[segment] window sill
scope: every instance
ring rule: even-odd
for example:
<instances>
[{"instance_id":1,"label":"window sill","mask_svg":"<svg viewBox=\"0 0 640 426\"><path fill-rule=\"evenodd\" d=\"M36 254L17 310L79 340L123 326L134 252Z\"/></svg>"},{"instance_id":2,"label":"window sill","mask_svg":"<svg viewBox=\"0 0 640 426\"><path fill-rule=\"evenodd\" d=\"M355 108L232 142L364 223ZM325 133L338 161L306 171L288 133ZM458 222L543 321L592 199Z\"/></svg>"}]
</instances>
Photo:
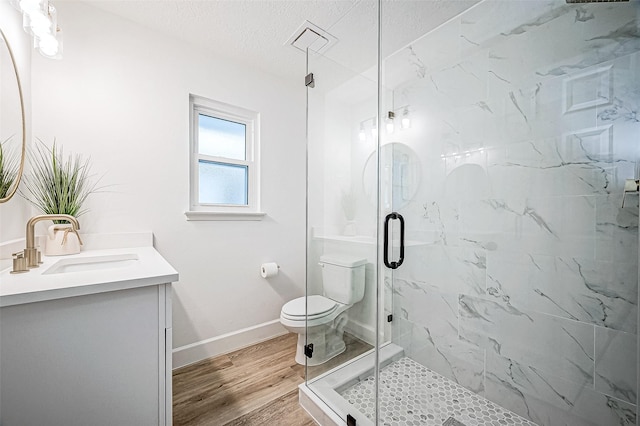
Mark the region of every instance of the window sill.
<instances>
[{"instance_id":1,"label":"window sill","mask_svg":"<svg viewBox=\"0 0 640 426\"><path fill-rule=\"evenodd\" d=\"M267 214L263 212L218 212L196 211L186 211L185 214L187 221L261 221Z\"/></svg>"}]
</instances>

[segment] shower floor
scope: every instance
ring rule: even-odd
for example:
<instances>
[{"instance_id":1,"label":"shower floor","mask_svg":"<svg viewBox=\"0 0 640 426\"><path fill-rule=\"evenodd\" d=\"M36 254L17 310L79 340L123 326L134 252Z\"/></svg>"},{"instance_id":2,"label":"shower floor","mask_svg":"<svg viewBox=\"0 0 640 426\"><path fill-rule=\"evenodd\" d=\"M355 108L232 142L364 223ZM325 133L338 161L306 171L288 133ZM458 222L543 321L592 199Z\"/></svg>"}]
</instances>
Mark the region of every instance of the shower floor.
<instances>
[{"instance_id":1,"label":"shower floor","mask_svg":"<svg viewBox=\"0 0 640 426\"><path fill-rule=\"evenodd\" d=\"M445 378L407 357L403 357L380 370L380 424L387 426L441 426L445 424L449 426L489 426L518 425L535 426L537 425L481 397L452 381ZM372 421L375 415L375 378L371 376L340 392L341 396Z\"/></svg>"}]
</instances>

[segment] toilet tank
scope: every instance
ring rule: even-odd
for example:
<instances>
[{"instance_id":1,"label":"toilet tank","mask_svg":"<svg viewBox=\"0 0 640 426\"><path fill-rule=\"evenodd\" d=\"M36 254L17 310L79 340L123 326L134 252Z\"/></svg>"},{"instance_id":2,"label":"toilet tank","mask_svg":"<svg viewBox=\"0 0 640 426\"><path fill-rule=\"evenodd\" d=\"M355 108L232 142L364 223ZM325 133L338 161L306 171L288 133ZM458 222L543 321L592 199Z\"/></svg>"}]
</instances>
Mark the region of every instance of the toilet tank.
<instances>
[{"instance_id":1,"label":"toilet tank","mask_svg":"<svg viewBox=\"0 0 640 426\"><path fill-rule=\"evenodd\" d=\"M319 265L322 269L323 290L325 297L329 298L343 304L353 304L363 299L365 287L365 266L367 261L363 258L344 255L333 255L327 254L321 256Z\"/></svg>"}]
</instances>

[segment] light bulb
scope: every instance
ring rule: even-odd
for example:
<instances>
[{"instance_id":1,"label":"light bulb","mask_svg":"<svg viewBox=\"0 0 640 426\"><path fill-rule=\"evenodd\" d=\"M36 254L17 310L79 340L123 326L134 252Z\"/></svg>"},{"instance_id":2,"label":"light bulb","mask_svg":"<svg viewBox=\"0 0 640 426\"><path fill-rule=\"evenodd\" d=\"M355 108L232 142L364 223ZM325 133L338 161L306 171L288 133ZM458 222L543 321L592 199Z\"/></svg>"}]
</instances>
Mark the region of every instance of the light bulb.
<instances>
[{"instance_id":1,"label":"light bulb","mask_svg":"<svg viewBox=\"0 0 640 426\"><path fill-rule=\"evenodd\" d=\"M52 22L48 18L48 17L40 13L33 13L24 15L25 27L29 29L32 34L33 35L40 38L52 33Z\"/></svg>"},{"instance_id":2,"label":"light bulb","mask_svg":"<svg viewBox=\"0 0 640 426\"><path fill-rule=\"evenodd\" d=\"M37 47L42 56L46 57L50 59L62 59L63 43L63 36L62 31L58 29L55 35L48 34L40 38L37 38Z\"/></svg>"},{"instance_id":3,"label":"light bulb","mask_svg":"<svg viewBox=\"0 0 640 426\"><path fill-rule=\"evenodd\" d=\"M385 121L386 129L386 130L388 134L392 134L394 130L394 123L395 113L392 111L388 111L387 117Z\"/></svg>"},{"instance_id":4,"label":"light bulb","mask_svg":"<svg viewBox=\"0 0 640 426\"><path fill-rule=\"evenodd\" d=\"M392 134L394 130L394 123L392 119L387 119L386 124L386 130L388 134Z\"/></svg>"},{"instance_id":5,"label":"light bulb","mask_svg":"<svg viewBox=\"0 0 640 426\"><path fill-rule=\"evenodd\" d=\"M366 134L364 128L364 126L361 122L359 133L359 140L363 142L366 140Z\"/></svg>"},{"instance_id":6,"label":"light bulb","mask_svg":"<svg viewBox=\"0 0 640 426\"><path fill-rule=\"evenodd\" d=\"M403 115L401 121L401 128L403 129L407 129L411 127L411 124L407 108L405 108L403 112Z\"/></svg>"},{"instance_id":7,"label":"light bulb","mask_svg":"<svg viewBox=\"0 0 640 426\"><path fill-rule=\"evenodd\" d=\"M38 39L38 47L40 51L44 56L51 57L57 55L59 46L58 40L54 36L50 35L46 35Z\"/></svg>"},{"instance_id":8,"label":"light bulb","mask_svg":"<svg viewBox=\"0 0 640 426\"><path fill-rule=\"evenodd\" d=\"M48 0L20 0L19 5L20 9L25 13L30 14L38 12L42 13L46 13L48 9Z\"/></svg>"}]
</instances>

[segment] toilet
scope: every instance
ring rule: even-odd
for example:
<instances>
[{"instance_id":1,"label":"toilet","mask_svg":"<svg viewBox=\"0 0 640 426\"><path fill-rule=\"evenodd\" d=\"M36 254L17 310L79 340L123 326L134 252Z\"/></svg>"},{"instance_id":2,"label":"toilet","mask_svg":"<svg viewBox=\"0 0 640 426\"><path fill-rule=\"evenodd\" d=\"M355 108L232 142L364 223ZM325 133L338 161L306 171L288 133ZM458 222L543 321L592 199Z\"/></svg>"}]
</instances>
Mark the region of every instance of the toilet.
<instances>
[{"instance_id":1,"label":"toilet","mask_svg":"<svg viewBox=\"0 0 640 426\"><path fill-rule=\"evenodd\" d=\"M365 286L365 271L366 259L343 255L331 255L327 254L320 257L319 265L322 269L323 295L310 295L305 302L305 296L290 301L281 308L280 323L289 331L298 334L296 355L295 359L298 364L312 366L321 364L342 353L346 347L343 337L344 327L348 321L347 312L350 307L363 299ZM304 348L307 343L313 344L312 358L305 357Z\"/></svg>"}]
</instances>

